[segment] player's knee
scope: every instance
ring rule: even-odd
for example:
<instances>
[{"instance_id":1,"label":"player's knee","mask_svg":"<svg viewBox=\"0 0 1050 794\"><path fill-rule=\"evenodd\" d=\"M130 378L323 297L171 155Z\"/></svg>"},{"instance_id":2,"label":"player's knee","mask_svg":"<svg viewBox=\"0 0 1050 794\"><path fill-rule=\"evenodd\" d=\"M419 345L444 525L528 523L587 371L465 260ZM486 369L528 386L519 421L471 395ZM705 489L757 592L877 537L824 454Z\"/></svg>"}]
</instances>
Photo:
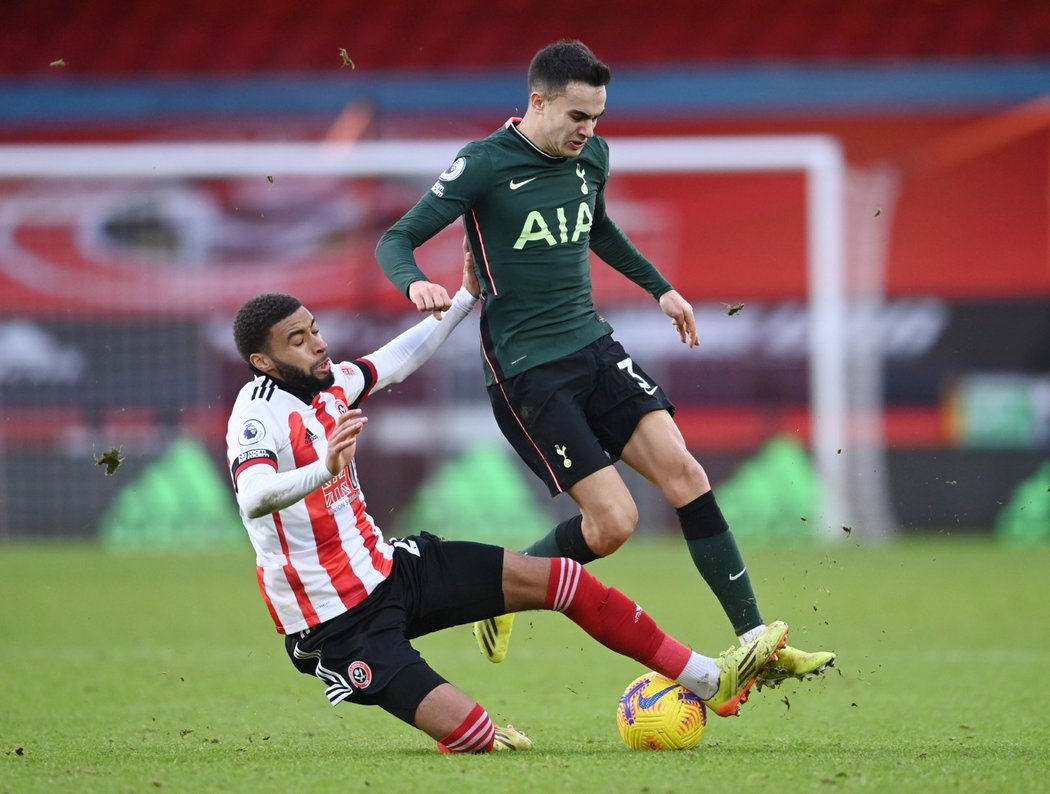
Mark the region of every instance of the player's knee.
<instances>
[{"instance_id":1,"label":"player's knee","mask_svg":"<svg viewBox=\"0 0 1050 794\"><path fill-rule=\"evenodd\" d=\"M584 532L588 547L599 557L603 557L613 553L627 541L633 533L638 521L638 512L633 500L630 504L621 506L619 510L603 514L599 520L595 521L593 532L589 532L586 520L584 526Z\"/></svg>"},{"instance_id":2,"label":"player's knee","mask_svg":"<svg viewBox=\"0 0 1050 794\"><path fill-rule=\"evenodd\" d=\"M692 485L701 487L704 490L710 490L710 483L706 472L702 466L692 455L688 455L686 460L683 465L682 477Z\"/></svg>"},{"instance_id":3,"label":"player's knee","mask_svg":"<svg viewBox=\"0 0 1050 794\"><path fill-rule=\"evenodd\" d=\"M615 536L603 536L599 538L594 542L588 541L588 545L591 546L591 550L599 557L603 557L608 556L613 553L624 544L633 532L620 533Z\"/></svg>"},{"instance_id":4,"label":"player's knee","mask_svg":"<svg viewBox=\"0 0 1050 794\"><path fill-rule=\"evenodd\" d=\"M711 489L710 481L705 471L699 462L689 453L685 452L675 465L668 467L666 474L661 484L665 497L674 504L683 503Z\"/></svg>"}]
</instances>

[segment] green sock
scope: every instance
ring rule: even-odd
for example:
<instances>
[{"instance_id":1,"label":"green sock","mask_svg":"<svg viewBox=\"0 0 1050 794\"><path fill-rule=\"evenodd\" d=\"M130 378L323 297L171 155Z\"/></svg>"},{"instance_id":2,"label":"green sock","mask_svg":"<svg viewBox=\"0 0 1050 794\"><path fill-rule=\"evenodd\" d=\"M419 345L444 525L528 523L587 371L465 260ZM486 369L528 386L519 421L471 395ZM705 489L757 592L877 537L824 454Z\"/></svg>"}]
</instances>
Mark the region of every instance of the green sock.
<instances>
[{"instance_id":1,"label":"green sock","mask_svg":"<svg viewBox=\"0 0 1050 794\"><path fill-rule=\"evenodd\" d=\"M540 538L527 547L522 549L522 553L530 556L547 558L560 556L560 552L558 548L556 535L557 527L546 535Z\"/></svg>"},{"instance_id":2,"label":"green sock","mask_svg":"<svg viewBox=\"0 0 1050 794\"><path fill-rule=\"evenodd\" d=\"M526 555L538 557L567 557L584 564L597 559L597 555L587 545L582 532L582 515L577 515L559 524L550 532L522 551Z\"/></svg>"},{"instance_id":3,"label":"green sock","mask_svg":"<svg viewBox=\"0 0 1050 794\"><path fill-rule=\"evenodd\" d=\"M687 546L695 566L719 601L738 636L763 623L746 567L731 531L715 500L713 492L709 491L676 511L680 521Z\"/></svg>"}]
</instances>

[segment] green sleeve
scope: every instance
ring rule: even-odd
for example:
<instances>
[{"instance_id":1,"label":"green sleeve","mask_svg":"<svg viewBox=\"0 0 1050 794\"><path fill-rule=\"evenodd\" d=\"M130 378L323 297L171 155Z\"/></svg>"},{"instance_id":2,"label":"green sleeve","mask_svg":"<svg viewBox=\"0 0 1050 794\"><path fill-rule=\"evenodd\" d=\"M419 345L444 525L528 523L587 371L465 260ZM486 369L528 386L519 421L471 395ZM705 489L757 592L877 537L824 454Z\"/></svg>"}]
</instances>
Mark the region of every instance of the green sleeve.
<instances>
[{"instance_id":1,"label":"green sleeve","mask_svg":"<svg viewBox=\"0 0 1050 794\"><path fill-rule=\"evenodd\" d=\"M375 255L377 260L387 277L407 297L409 286L416 281L430 281L419 268L414 257L414 250L455 220L460 213L449 215L449 204L430 199L429 193L423 196L414 207L383 234L376 248Z\"/></svg>"},{"instance_id":2,"label":"green sleeve","mask_svg":"<svg viewBox=\"0 0 1050 794\"><path fill-rule=\"evenodd\" d=\"M478 194L483 191L488 170L488 160L477 152L475 145L469 145L460 151L452 165L441 174L428 192L423 195L413 208L383 234L375 251L376 258L387 277L407 297L409 285L418 280L430 281L418 267L413 251L469 210Z\"/></svg>"},{"instance_id":3,"label":"green sleeve","mask_svg":"<svg viewBox=\"0 0 1050 794\"><path fill-rule=\"evenodd\" d=\"M603 195L599 194L596 205L594 221L590 233L590 248L604 261L651 294L657 300L664 294L672 290L672 286L652 263L647 260L612 219L606 214Z\"/></svg>"}]
</instances>

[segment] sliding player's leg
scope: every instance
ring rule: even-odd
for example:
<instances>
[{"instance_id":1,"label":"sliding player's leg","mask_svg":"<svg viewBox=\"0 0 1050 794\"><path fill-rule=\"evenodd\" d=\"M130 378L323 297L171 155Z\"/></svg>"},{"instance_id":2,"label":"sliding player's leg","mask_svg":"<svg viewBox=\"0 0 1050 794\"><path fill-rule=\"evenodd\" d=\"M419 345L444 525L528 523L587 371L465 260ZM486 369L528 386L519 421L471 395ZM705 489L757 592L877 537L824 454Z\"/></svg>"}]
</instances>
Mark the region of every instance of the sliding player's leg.
<instances>
[{"instance_id":1,"label":"sliding player's leg","mask_svg":"<svg viewBox=\"0 0 1050 794\"><path fill-rule=\"evenodd\" d=\"M662 631L640 606L622 593L601 583L583 569L580 563L564 558L537 558L490 545L459 541L443 541L428 535L399 541L394 570L405 611L404 635L407 639L494 615L534 609L548 609L563 612L600 643L682 684L703 699L719 716L736 714L761 670L774 660L788 630L784 623L774 623L746 645L730 649L716 659L698 654ZM471 713L464 700L456 715L458 729ZM434 731L448 729L448 723L433 726Z\"/></svg>"},{"instance_id":2,"label":"sliding player's leg","mask_svg":"<svg viewBox=\"0 0 1050 794\"><path fill-rule=\"evenodd\" d=\"M540 608L560 611L576 623L596 640L612 650L629 657L690 689L720 716L736 715L762 669L776 659L777 650L784 645L788 627L780 622L773 622L748 643L725 652L716 659L699 654L664 632L638 604L614 588L607 587L583 569L581 563L565 558L540 559L506 551L504 559L503 587L506 611L511 612Z\"/></svg>"}]
</instances>

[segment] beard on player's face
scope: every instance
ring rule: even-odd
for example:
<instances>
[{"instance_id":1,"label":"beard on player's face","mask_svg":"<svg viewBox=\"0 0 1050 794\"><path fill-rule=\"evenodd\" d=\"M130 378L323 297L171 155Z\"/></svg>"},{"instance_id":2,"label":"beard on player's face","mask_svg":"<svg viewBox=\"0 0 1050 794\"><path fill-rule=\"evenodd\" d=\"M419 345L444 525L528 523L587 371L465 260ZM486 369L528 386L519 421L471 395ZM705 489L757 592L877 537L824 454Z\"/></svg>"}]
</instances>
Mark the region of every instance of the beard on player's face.
<instances>
[{"instance_id":1,"label":"beard on player's face","mask_svg":"<svg viewBox=\"0 0 1050 794\"><path fill-rule=\"evenodd\" d=\"M282 382L292 390L315 394L334 385L334 373L330 370L321 377L316 376L295 366L281 361L271 356L273 366Z\"/></svg>"}]
</instances>

